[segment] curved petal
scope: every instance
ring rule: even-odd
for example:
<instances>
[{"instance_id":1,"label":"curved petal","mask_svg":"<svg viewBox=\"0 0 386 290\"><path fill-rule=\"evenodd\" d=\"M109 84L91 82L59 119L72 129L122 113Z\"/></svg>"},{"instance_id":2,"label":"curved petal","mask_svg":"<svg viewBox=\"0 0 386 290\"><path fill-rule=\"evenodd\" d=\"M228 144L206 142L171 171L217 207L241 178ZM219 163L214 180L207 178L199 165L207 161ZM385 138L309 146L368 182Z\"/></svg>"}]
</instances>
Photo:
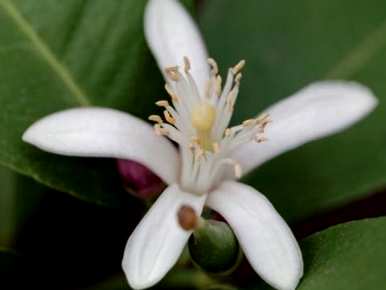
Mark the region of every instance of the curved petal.
<instances>
[{"instance_id":1,"label":"curved petal","mask_svg":"<svg viewBox=\"0 0 386 290\"><path fill-rule=\"evenodd\" d=\"M218 189L208 195L207 205L221 214L230 225L238 239L241 246L249 262L256 272L268 283L275 288L281 290L290 290L295 289L303 273L303 263L301 253L297 242L290 229L282 218L276 211L270 202L260 193L251 187L234 181L226 181Z\"/></svg>"},{"instance_id":2,"label":"curved petal","mask_svg":"<svg viewBox=\"0 0 386 290\"><path fill-rule=\"evenodd\" d=\"M256 167L282 153L291 150L308 142L328 135L333 134L345 129L365 116L376 107L377 100L371 91L367 88L359 84L353 82L335 81L327 81L311 84L292 96L275 104L266 111L270 116L272 123L268 124L265 131L266 142L260 143L251 142L241 146L233 153L233 157L240 162L244 174Z\"/></svg>"},{"instance_id":3,"label":"curved petal","mask_svg":"<svg viewBox=\"0 0 386 290\"><path fill-rule=\"evenodd\" d=\"M127 243L122 264L123 269L131 287L135 289L141 289L150 287L162 279L177 261L192 232L183 230L179 225L177 219L177 213L182 205L188 205L195 209L197 214L201 214L206 198L206 196L200 196L184 192L179 189L178 185L172 185L163 192L139 224L130 237Z\"/></svg>"},{"instance_id":4,"label":"curved petal","mask_svg":"<svg viewBox=\"0 0 386 290\"><path fill-rule=\"evenodd\" d=\"M198 86L201 94L203 95L209 76L209 67L207 61L208 57L205 45L198 29L194 21L182 5L177 0L149 0L145 11L144 26L146 39L155 57L163 74L165 68L177 65L182 66L184 56L188 57L191 63L191 73Z\"/></svg>"},{"instance_id":5,"label":"curved petal","mask_svg":"<svg viewBox=\"0 0 386 290\"><path fill-rule=\"evenodd\" d=\"M75 108L52 114L38 121L26 130L23 136L23 140L43 150L53 153L70 156L91 157L105 157L127 159L131 159L143 164L153 171L165 181L170 184L176 181L179 161L177 151L171 143L165 138L157 136L150 125L135 117L119 111L105 108Z\"/></svg>"}]
</instances>

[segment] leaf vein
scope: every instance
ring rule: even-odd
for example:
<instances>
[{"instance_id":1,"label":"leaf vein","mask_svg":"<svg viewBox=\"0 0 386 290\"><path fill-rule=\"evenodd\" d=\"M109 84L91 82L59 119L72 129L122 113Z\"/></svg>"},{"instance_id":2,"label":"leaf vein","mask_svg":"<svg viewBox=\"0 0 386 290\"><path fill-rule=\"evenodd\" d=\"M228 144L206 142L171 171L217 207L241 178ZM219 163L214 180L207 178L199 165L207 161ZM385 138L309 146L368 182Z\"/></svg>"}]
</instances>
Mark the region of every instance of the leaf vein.
<instances>
[{"instance_id":1,"label":"leaf vein","mask_svg":"<svg viewBox=\"0 0 386 290\"><path fill-rule=\"evenodd\" d=\"M0 5L16 24L20 31L24 33L29 39L36 48L37 50L62 80L72 94L76 99L78 103L82 106L86 106L90 105L90 102L86 96L86 94L78 85L74 80L71 74L66 67L62 64L51 50L34 30L31 25L21 14L18 10L12 3L7 0L0 0Z\"/></svg>"}]
</instances>

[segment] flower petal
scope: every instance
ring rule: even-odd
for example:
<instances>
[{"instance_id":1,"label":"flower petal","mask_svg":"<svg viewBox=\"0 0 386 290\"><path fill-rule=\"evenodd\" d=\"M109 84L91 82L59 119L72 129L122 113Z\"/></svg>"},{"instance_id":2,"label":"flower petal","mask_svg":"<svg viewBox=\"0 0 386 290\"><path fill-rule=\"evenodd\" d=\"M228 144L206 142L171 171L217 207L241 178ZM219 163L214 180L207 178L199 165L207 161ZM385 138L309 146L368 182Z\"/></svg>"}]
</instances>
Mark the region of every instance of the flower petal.
<instances>
[{"instance_id":1,"label":"flower petal","mask_svg":"<svg viewBox=\"0 0 386 290\"><path fill-rule=\"evenodd\" d=\"M226 181L216 190L208 195L207 205L221 214L233 229L246 256L251 265L258 274L268 283L276 289L285 290L295 289L299 281L303 274L303 263L301 253L297 242L290 229L282 218L276 211L270 202L260 193L251 187L234 181Z\"/></svg>"},{"instance_id":2,"label":"flower petal","mask_svg":"<svg viewBox=\"0 0 386 290\"><path fill-rule=\"evenodd\" d=\"M155 57L163 74L165 68L178 65L183 67L183 56L188 57L191 63L191 73L198 86L200 93L203 94L209 77L209 67L207 61L208 58L206 48L199 31L193 19L179 2L175 0L149 0L146 8L144 22L145 35L148 43Z\"/></svg>"},{"instance_id":3,"label":"flower petal","mask_svg":"<svg viewBox=\"0 0 386 290\"><path fill-rule=\"evenodd\" d=\"M122 266L131 287L135 289L141 289L150 287L162 279L177 261L192 232L183 230L178 223L177 218L177 213L182 205L188 205L195 209L197 214L201 214L206 198L206 196L200 196L184 192L179 189L178 185L172 185L163 192L139 224L130 237L126 246Z\"/></svg>"},{"instance_id":4,"label":"flower petal","mask_svg":"<svg viewBox=\"0 0 386 290\"><path fill-rule=\"evenodd\" d=\"M302 145L307 142L324 137L331 134L336 133L345 129L365 116L377 106L377 100L371 91L367 88L357 83L340 81L326 81L312 84L308 86L292 96L275 104L266 111L270 116L272 123L267 125L264 135L267 139L267 141L260 143L251 142L241 146L233 154L233 158L239 161L243 169L244 174L268 160L282 153L290 150Z\"/></svg>"},{"instance_id":5,"label":"flower petal","mask_svg":"<svg viewBox=\"0 0 386 290\"><path fill-rule=\"evenodd\" d=\"M93 157L106 157L126 159L131 159L143 164L153 171L167 183L172 183L176 181L177 177L177 171L179 162L177 152L173 145L165 138L157 136L150 125L135 117L125 113L115 110L103 108L75 108L52 114L38 121L28 128L23 136L23 140L43 150L53 153L70 156Z\"/></svg>"}]
</instances>

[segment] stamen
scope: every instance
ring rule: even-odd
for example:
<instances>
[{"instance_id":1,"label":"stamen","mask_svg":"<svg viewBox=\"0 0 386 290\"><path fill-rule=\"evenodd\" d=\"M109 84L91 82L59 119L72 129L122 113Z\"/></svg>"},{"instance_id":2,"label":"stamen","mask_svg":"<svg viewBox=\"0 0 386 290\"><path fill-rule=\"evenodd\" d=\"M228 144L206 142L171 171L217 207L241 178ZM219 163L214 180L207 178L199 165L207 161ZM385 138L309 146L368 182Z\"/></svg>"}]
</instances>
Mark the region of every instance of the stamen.
<instances>
[{"instance_id":1,"label":"stamen","mask_svg":"<svg viewBox=\"0 0 386 290\"><path fill-rule=\"evenodd\" d=\"M149 120L155 122L159 124L162 124L163 122L162 118L160 116L156 115L150 115L148 118Z\"/></svg>"},{"instance_id":2,"label":"stamen","mask_svg":"<svg viewBox=\"0 0 386 290\"><path fill-rule=\"evenodd\" d=\"M175 120L167 110L163 111L164 116L166 121L173 125L175 125L176 120L175 122Z\"/></svg>"},{"instance_id":3,"label":"stamen","mask_svg":"<svg viewBox=\"0 0 386 290\"><path fill-rule=\"evenodd\" d=\"M246 62L244 61L246 60L242 60L232 68L233 73L236 74L240 72L243 68L244 67Z\"/></svg>"},{"instance_id":4,"label":"stamen","mask_svg":"<svg viewBox=\"0 0 386 290\"><path fill-rule=\"evenodd\" d=\"M170 87L168 83L165 84L165 89L166 91L169 95L173 101L178 101L179 98L178 97L174 92L171 87Z\"/></svg>"},{"instance_id":5,"label":"stamen","mask_svg":"<svg viewBox=\"0 0 386 290\"><path fill-rule=\"evenodd\" d=\"M255 125L256 123L256 119L250 119L243 121L242 126L245 127L250 127Z\"/></svg>"},{"instance_id":6,"label":"stamen","mask_svg":"<svg viewBox=\"0 0 386 290\"><path fill-rule=\"evenodd\" d=\"M178 70L178 66L174 66L176 67L169 67L165 69L166 75L171 79L174 81L176 81L180 80L181 75L180 74Z\"/></svg>"},{"instance_id":7,"label":"stamen","mask_svg":"<svg viewBox=\"0 0 386 290\"><path fill-rule=\"evenodd\" d=\"M242 74L240 73L238 73L235 78L235 83L238 84L239 84L242 77Z\"/></svg>"},{"instance_id":8,"label":"stamen","mask_svg":"<svg viewBox=\"0 0 386 290\"><path fill-rule=\"evenodd\" d=\"M211 68L211 72L213 75L217 75L218 73L218 66L215 60L211 58L208 59L208 64L209 64Z\"/></svg>"},{"instance_id":9,"label":"stamen","mask_svg":"<svg viewBox=\"0 0 386 290\"><path fill-rule=\"evenodd\" d=\"M160 107L164 107L166 108L170 106L167 100L159 100L161 101L157 101L155 104Z\"/></svg>"},{"instance_id":10,"label":"stamen","mask_svg":"<svg viewBox=\"0 0 386 290\"><path fill-rule=\"evenodd\" d=\"M190 70L191 66L190 62L188 58L189 57L184 56L183 58L184 64L184 70L186 73Z\"/></svg>"},{"instance_id":11,"label":"stamen","mask_svg":"<svg viewBox=\"0 0 386 290\"><path fill-rule=\"evenodd\" d=\"M221 92L222 83L222 79L221 76L218 75L216 79L216 83L215 86L216 84L215 91L217 96L220 96Z\"/></svg>"}]
</instances>

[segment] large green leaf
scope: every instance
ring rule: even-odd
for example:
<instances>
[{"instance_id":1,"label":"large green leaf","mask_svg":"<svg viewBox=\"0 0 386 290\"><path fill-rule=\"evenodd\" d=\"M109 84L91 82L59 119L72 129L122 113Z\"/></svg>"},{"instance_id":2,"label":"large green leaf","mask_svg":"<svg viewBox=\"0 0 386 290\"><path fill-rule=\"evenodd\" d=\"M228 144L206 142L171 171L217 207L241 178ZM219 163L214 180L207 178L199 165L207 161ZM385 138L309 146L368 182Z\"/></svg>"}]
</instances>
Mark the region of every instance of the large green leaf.
<instances>
[{"instance_id":1,"label":"large green leaf","mask_svg":"<svg viewBox=\"0 0 386 290\"><path fill-rule=\"evenodd\" d=\"M42 152L20 141L24 130L36 120L51 113L71 107L94 105L118 108L140 116L148 114L153 108L151 104L160 90L160 77L143 40L142 17L145 0L118 0L114 1L94 0L41 0L37 1L23 0L0 0L0 141L0 162L5 165L58 190L68 192L83 199L106 205L117 205L122 190L112 161L62 157Z\"/></svg>"},{"instance_id":2,"label":"large green leaf","mask_svg":"<svg viewBox=\"0 0 386 290\"><path fill-rule=\"evenodd\" d=\"M385 273L386 265L386 253L385 249L386 239L386 218L376 218L372 219L352 222L336 226L314 235L306 239L302 243L302 249L305 261L305 275L298 289L301 290L322 290L326 289L333 290L344 289L357 290L380 289L386 285L386 277Z\"/></svg>"},{"instance_id":3,"label":"large green leaf","mask_svg":"<svg viewBox=\"0 0 386 290\"><path fill-rule=\"evenodd\" d=\"M0 166L0 246L11 246L15 241L16 236L25 223L36 210L36 207L39 203L43 195L47 188L27 177L18 174L4 167Z\"/></svg>"},{"instance_id":4,"label":"large green leaf","mask_svg":"<svg viewBox=\"0 0 386 290\"><path fill-rule=\"evenodd\" d=\"M358 290L383 289L386 284L386 277L385 273L386 263L386 252L384 249L386 242L386 218L384 217L346 223L335 226L311 236L301 242L301 246L304 259L305 272L297 290ZM268 286L259 285L247 289L273 289Z\"/></svg>"},{"instance_id":5,"label":"large green leaf","mask_svg":"<svg viewBox=\"0 0 386 290\"><path fill-rule=\"evenodd\" d=\"M241 58L245 58L247 62L236 112L236 121L252 116L270 104L289 95L310 82L320 79L351 79L360 81L373 89L380 100L379 108L368 118L342 134L306 145L266 164L249 176L246 181L268 195L281 213L288 219L297 220L326 208L338 205L366 194L386 185L386 107L384 103L386 96L386 27L385 16L386 2L381 0L357 1L341 0L289 1L267 0L256 1L248 0L240 2L228 0L207 1L203 12L201 24L212 56L217 58L223 69L235 63Z\"/></svg>"},{"instance_id":6,"label":"large green leaf","mask_svg":"<svg viewBox=\"0 0 386 290\"><path fill-rule=\"evenodd\" d=\"M14 204L14 199L12 187L14 178L14 173L4 168L0 167L0 245L4 246L9 244L13 234L14 226L13 214Z\"/></svg>"}]
</instances>

